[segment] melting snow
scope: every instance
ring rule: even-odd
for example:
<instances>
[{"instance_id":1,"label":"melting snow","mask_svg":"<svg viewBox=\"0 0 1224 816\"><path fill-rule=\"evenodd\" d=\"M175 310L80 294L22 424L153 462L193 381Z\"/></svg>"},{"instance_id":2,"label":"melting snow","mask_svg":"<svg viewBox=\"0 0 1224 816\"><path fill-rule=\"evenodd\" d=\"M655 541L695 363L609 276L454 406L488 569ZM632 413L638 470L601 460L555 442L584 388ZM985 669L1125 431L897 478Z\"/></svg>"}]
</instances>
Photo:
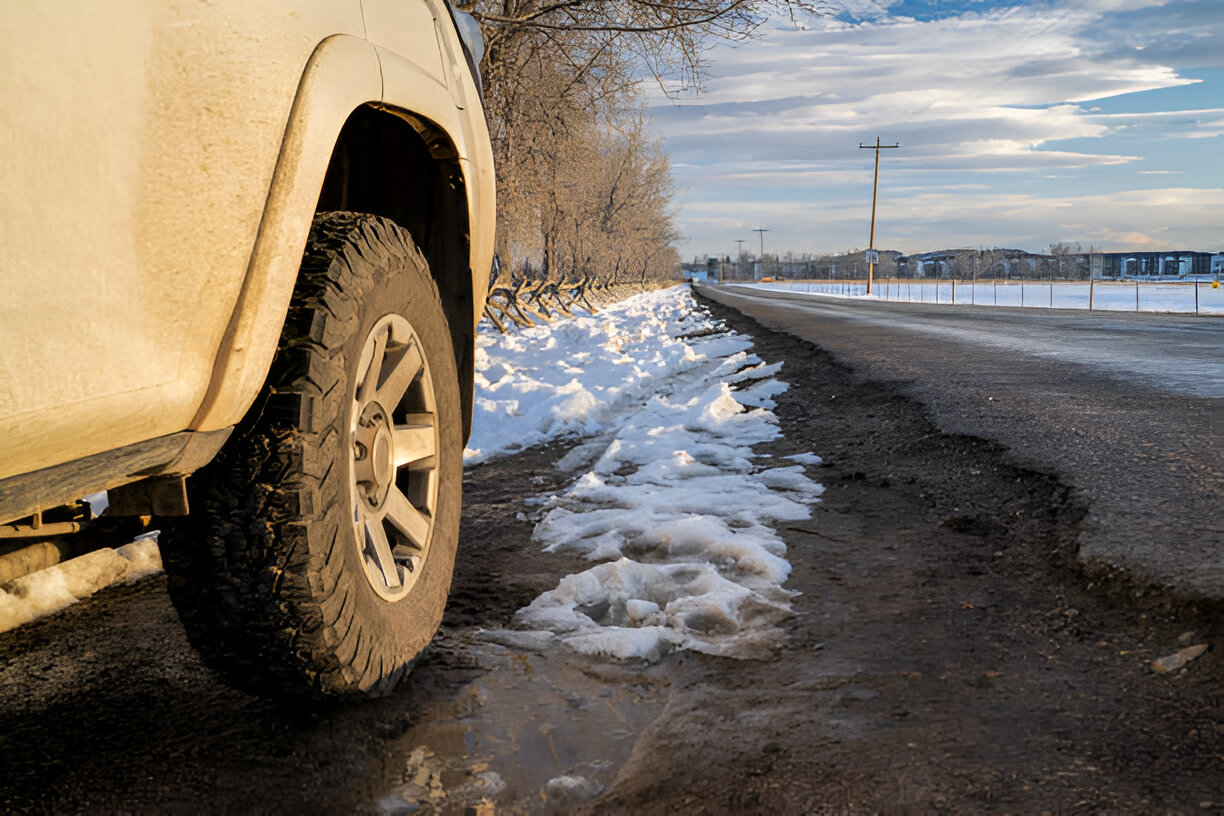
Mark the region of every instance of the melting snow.
<instances>
[{"instance_id":1,"label":"melting snow","mask_svg":"<svg viewBox=\"0 0 1224 816\"><path fill-rule=\"evenodd\" d=\"M695 345L678 337L707 327L708 321L692 310L692 300L678 295L679 290L635 296L595 314L503 335L485 333L478 337L476 354L476 423L465 456L467 463L481 462L491 456L524 448L558 437L599 433L614 424L619 414L639 407L675 374L695 367L705 361L693 350Z\"/></svg>"},{"instance_id":2,"label":"melting snow","mask_svg":"<svg viewBox=\"0 0 1224 816\"><path fill-rule=\"evenodd\" d=\"M582 471L568 489L537 500L547 509L533 536L548 552L572 552L599 564L563 580L516 615L518 632L490 633L495 640L535 648L558 642L583 653L653 660L676 648L732 657L760 657L782 643L776 624L789 615L792 593L783 587L790 570L783 542L771 528L776 522L806 519L823 488L806 477L803 466L821 461L811 453L794 455L787 466L761 468L750 446L779 437L772 398L788 386L776 378L783 364L766 364L751 352L751 339L731 332L697 310L687 290L679 288L632 298L598 315L501 337L483 336L478 361L478 417L469 461L560 436L597 433L597 438L574 448L557 466ZM574 411L571 394L585 394L581 411Z\"/></svg>"},{"instance_id":3,"label":"melting snow","mask_svg":"<svg viewBox=\"0 0 1224 816\"><path fill-rule=\"evenodd\" d=\"M806 477L803 466L820 463L811 453L787 457L785 466L763 467L750 446L779 437L773 399L788 386L777 378L782 362L767 364L751 352L751 339L729 331L696 308L687 289L679 287L629 298L596 314L504 335L481 334L476 354L476 422L466 459L470 464L559 437L590 437L557 463L576 477L561 493L536 498L543 514L534 538L546 551L575 553L592 562L591 568L567 577L516 615L517 631L490 633L490 637L537 649L562 643L583 653L652 660L676 648L736 657L760 656L781 643L776 624L790 614L791 592L783 587L790 570L784 545L770 525L807 518L823 488ZM162 568L156 542L147 538L114 550L102 550L14 581L0 590L0 631L60 609L116 581L133 581ZM89 497L101 510L105 495Z\"/></svg>"},{"instance_id":4,"label":"melting snow","mask_svg":"<svg viewBox=\"0 0 1224 816\"><path fill-rule=\"evenodd\" d=\"M146 535L116 549L104 548L10 581L0 591L0 631L6 631L62 609L106 587L119 582L133 583L163 569L156 539Z\"/></svg>"}]
</instances>

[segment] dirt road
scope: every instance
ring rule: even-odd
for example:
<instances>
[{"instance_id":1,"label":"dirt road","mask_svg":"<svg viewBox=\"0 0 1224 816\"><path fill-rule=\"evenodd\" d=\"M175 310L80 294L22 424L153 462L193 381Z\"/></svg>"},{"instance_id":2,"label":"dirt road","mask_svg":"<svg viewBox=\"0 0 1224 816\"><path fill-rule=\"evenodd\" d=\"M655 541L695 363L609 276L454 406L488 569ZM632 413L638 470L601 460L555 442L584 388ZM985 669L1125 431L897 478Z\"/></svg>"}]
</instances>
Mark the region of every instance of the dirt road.
<instances>
[{"instance_id":1,"label":"dirt road","mask_svg":"<svg viewBox=\"0 0 1224 816\"><path fill-rule=\"evenodd\" d=\"M105 593L56 617L0 637L0 800L9 811L466 812L748 813L935 812L1224 812L1224 710L1221 706L1219 620L1150 595L1137 599L1086 586L1070 550L1087 511L1055 477L1016 466L998 444L938 431L922 405L889 386L865 381L818 349L723 311L734 326L755 336L761 358L786 361L781 377L792 384L775 409L786 437L756 450L777 455L813 450L826 461L807 470L828 487L811 520L785 527L796 615L784 623L789 645L769 661L737 661L678 652L651 666L499 646L496 633L518 608L584 565L537 553L529 496L561 487L568 477L553 466L564 447L536 449L469 470L460 565L444 630L399 694L372 704L315 711L290 710L232 692L210 677L186 645L160 579ZM1149 661L1201 642L1213 647L1180 672L1156 674Z\"/></svg>"}]
</instances>

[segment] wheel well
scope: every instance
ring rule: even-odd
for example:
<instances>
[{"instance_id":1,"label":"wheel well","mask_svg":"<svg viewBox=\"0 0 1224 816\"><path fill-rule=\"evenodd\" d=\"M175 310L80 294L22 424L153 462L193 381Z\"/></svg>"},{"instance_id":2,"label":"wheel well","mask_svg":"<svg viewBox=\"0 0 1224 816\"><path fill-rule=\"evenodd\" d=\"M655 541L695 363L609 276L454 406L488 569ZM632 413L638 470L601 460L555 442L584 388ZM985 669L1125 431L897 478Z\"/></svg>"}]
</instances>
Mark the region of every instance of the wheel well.
<instances>
[{"instance_id":1,"label":"wheel well","mask_svg":"<svg viewBox=\"0 0 1224 816\"><path fill-rule=\"evenodd\" d=\"M438 289L450 329L464 406L464 439L470 431L474 355L472 281L469 265L469 229L466 191L456 149L446 133L432 123L400 110L364 105L351 113L336 141L315 211L348 211L385 216L409 231L428 261Z\"/></svg>"}]
</instances>

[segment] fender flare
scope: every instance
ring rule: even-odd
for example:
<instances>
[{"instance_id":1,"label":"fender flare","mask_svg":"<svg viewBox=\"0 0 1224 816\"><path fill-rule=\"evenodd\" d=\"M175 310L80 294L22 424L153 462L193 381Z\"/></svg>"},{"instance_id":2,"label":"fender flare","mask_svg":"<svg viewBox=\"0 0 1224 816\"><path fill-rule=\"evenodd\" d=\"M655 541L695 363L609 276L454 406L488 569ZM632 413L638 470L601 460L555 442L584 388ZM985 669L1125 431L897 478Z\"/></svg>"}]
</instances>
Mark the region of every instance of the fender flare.
<instances>
[{"instance_id":1,"label":"fender flare","mask_svg":"<svg viewBox=\"0 0 1224 816\"><path fill-rule=\"evenodd\" d=\"M263 386L277 347L321 189L337 139L352 112L365 104L385 108L383 64L378 49L368 41L351 35L333 35L319 42L305 66L287 122L259 228L236 304L217 352L209 385L189 426L194 431L212 431L231 427L241 419ZM454 141L465 176L470 171L462 122L448 88L423 72L418 74L408 109L401 99L393 106L431 123ZM399 60L401 72L406 60Z\"/></svg>"}]
</instances>

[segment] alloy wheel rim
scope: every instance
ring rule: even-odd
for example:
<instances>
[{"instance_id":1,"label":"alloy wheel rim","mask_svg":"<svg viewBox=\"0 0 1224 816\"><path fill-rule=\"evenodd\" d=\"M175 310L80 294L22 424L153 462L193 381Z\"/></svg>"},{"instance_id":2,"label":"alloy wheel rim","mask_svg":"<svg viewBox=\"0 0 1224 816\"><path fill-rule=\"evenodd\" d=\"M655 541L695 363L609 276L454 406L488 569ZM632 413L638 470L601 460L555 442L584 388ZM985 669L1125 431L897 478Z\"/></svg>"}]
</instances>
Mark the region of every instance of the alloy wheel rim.
<instances>
[{"instance_id":1,"label":"alloy wheel rim","mask_svg":"<svg viewBox=\"0 0 1224 816\"><path fill-rule=\"evenodd\" d=\"M438 431L435 394L428 361L415 330L404 317L393 313L380 319L367 335L359 358L351 402L349 429L350 463L350 499L356 547L370 586L385 600L394 601L404 598L420 578L432 539L438 499Z\"/></svg>"}]
</instances>

